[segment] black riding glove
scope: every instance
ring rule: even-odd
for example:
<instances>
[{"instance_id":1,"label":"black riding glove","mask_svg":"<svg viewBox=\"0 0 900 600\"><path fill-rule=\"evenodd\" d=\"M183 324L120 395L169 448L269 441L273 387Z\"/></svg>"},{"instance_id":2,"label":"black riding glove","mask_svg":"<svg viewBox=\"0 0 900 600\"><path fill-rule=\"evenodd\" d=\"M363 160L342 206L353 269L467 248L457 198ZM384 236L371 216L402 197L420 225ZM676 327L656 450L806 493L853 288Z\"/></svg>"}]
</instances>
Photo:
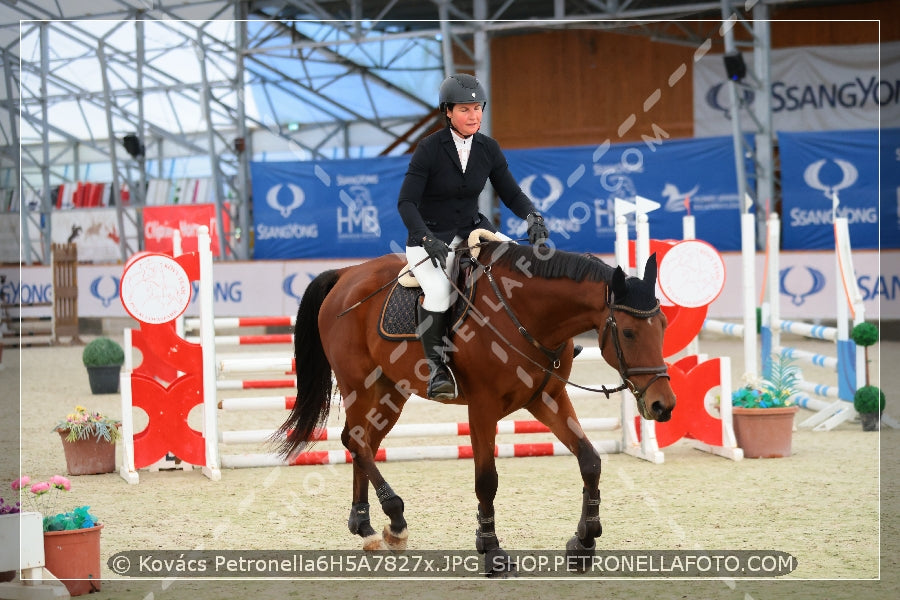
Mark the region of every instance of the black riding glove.
<instances>
[{"instance_id":1,"label":"black riding glove","mask_svg":"<svg viewBox=\"0 0 900 600\"><path fill-rule=\"evenodd\" d=\"M425 235L422 240L423 247L431 260L432 264L436 267L446 268L446 262L449 252L449 246L441 240L435 238L430 235Z\"/></svg>"},{"instance_id":2,"label":"black riding glove","mask_svg":"<svg viewBox=\"0 0 900 600\"><path fill-rule=\"evenodd\" d=\"M527 215L526 220L528 227L527 231L530 244L535 245L544 244L549 238L549 232L546 226L545 226L543 217L538 212L532 212Z\"/></svg>"}]
</instances>

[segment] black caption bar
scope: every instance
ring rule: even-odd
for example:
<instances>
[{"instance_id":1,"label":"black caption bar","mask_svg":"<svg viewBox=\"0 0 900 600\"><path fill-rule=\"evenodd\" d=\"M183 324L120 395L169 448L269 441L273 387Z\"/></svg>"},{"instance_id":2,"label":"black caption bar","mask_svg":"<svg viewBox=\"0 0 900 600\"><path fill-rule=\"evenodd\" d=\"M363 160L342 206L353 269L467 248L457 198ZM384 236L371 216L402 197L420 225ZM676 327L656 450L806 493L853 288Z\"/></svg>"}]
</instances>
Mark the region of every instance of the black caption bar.
<instances>
[{"instance_id":1,"label":"black caption bar","mask_svg":"<svg viewBox=\"0 0 900 600\"><path fill-rule=\"evenodd\" d=\"M480 576L502 565L486 565L484 557L474 552L458 551L409 551L399 554L389 552L229 550L149 551L134 550L117 553L109 558L107 565L117 575L140 578L174 577L195 578L219 578L236 577L259 578L373 577L415 577L450 578ZM683 577L700 578L777 577L789 574L797 568L798 560L788 553L779 551L599 551L593 557L567 557L563 551L538 551L510 550L508 561L517 574L544 577L582 576L599 577Z\"/></svg>"}]
</instances>

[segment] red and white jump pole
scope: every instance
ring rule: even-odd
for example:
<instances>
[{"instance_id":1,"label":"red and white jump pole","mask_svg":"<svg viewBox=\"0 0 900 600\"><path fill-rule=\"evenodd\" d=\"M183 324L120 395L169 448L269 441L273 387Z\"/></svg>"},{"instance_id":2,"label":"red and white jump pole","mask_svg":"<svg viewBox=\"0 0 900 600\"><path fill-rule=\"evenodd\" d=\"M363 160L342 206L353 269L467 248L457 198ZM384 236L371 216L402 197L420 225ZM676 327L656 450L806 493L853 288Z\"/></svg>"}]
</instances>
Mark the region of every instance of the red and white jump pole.
<instances>
[{"instance_id":1,"label":"red and white jump pole","mask_svg":"<svg viewBox=\"0 0 900 600\"><path fill-rule=\"evenodd\" d=\"M338 464L352 463L352 456L348 450L333 450L329 451L310 451L299 454L292 462L271 454L249 454L227 455L222 457L223 465L230 468ZM471 459L473 455L472 447L467 444L457 446L431 446L380 448L375 455L375 462L389 462L452 459ZM494 445L494 456L500 458L550 456L572 456L567 448L560 442L547 442L545 443L499 444ZM616 453L620 451L616 440L603 440L593 444L596 450L602 454Z\"/></svg>"},{"instance_id":2,"label":"red and white jump pole","mask_svg":"<svg viewBox=\"0 0 900 600\"><path fill-rule=\"evenodd\" d=\"M469 422L446 423L396 424L385 438L412 437L468 436L470 432ZM219 438L221 443L236 444L264 443L272 438L274 430L221 431ZM498 421L496 434L530 434L551 433L550 428L538 421ZM579 421L584 431L609 431L618 429L621 425L618 418L587 418ZM314 441L339 440L343 427L330 427L314 432Z\"/></svg>"}]
</instances>

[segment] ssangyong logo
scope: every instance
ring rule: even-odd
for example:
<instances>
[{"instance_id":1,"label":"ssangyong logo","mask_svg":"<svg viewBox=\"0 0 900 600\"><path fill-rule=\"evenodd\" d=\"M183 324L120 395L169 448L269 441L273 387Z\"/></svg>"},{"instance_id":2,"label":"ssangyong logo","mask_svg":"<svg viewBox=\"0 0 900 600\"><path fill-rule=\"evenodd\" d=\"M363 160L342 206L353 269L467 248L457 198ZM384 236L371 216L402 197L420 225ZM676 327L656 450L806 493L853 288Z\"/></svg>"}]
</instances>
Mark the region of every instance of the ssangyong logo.
<instances>
[{"instance_id":1,"label":"ssangyong logo","mask_svg":"<svg viewBox=\"0 0 900 600\"><path fill-rule=\"evenodd\" d=\"M283 218L287 219L291 214L295 210L303 204L305 197L303 190L296 184L288 183L287 187L291 194L291 201L286 205L281 204L280 197L280 193L284 185L282 184L277 184L270 188L266 195L266 202L269 207L279 212Z\"/></svg>"},{"instance_id":2,"label":"ssangyong logo","mask_svg":"<svg viewBox=\"0 0 900 600\"><path fill-rule=\"evenodd\" d=\"M807 277L799 273L791 275L793 267L789 267L781 270L780 277L780 283L781 293L791 298L791 302L796 306L804 305L806 297L818 293L824 289L826 281L825 275L820 271L807 265L805 269Z\"/></svg>"},{"instance_id":3,"label":"ssangyong logo","mask_svg":"<svg viewBox=\"0 0 900 600\"><path fill-rule=\"evenodd\" d=\"M256 241L313 239L318 238L318 226L316 222L310 223L298 222L294 219L288 220L294 211L303 206L305 195L301 187L292 183L286 184L277 184L271 187L266 194L265 200L268 207L281 215L283 221L274 223L259 222L255 225Z\"/></svg>"},{"instance_id":4,"label":"ssangyong logo","mask_svg":"<svg viewBox=\"0 0 900 600\"><path fill-rule=\"evenodd\" d=\"M716 110L721 111L726 119L731 120L732 108L729 102L727 107L721 100L722 92L725 81L714 85L710 87L706 95L706 103L712 108ZM753 104L755 99L755 95L752 89L745 87L739 87L738 92L740 99L740 104L747 107Z\"/></svg>"},{"instance_id":5,"label":"ssangyong logo","mask_svg":"<svg viewBox=\"0 0 900 600\"><path fill-rule=\"evenodd\" d=\"M855 206L850 202L839 204L839 192L855 185L859 178L858 168L848 160L839 158L827 159L823 158L813 162L806 167L803 177L806 185L811 188L822 192L822 197L827 203L823 202L821 207L812 208L794 207L790 210L790 227L818 226L832 223L834 215L846 218L850 225L858 223L876 224L878 221L877 206Z\"/></svg>"},{"instance_id":6,"label":"ssangyong logo","mask_svg":"<svg viewBox=\"0 0 900 600\"><path fill-rule=\"evenodd\" d=\"M120 278L113 276L106 275L95 278L91 281L90 288L91 295L100 300L104 308L108 308L114 300L118 300L119 292Z\"/></svg>"},{"instance_id":7,"label":"ssangyong logo","mask_svg":"<svg viewBox=\"0 0 900 600\"><path fill-rule=\"evenodd\" d=\"M839 181L832 183L823 182L822 177L822 169L825 167L828 160L823 158L812 163L804 170L804 181L809 187L822 191L826 198L833 199L835 194L842 190L850 187L857 181L859 176L857 168L847 160L836 158L831 161L839 168L841 176Z\"/></svg>"},{"instance_id":8,"label":"ssangyong logo","mask_svg":"<svg viewBox=\"0 0 900 600\"><path fill-rule=\"evenodd\" d=\"M282 290L285 295L298 301L301 300L306 287L319 274L306 272L304 277L299 273L292 273L285 277L282 283Z\"/></svg>"},{"instance_id":9,"label":"ssangyong logo","mask_svg":"<svg viewBox=\"0 0 900 600\"><path fill-rule=\"evenodd\" d=\"M540 175L546 184L547 190L546 194L541 198L536 196L532 187L538 176L533 174L525 177L520 183L520 187L525 195L529 197L540 212L544 213L548 211L562 195L564 190L563 184L557 177L547 174Z\"/></svg>"}]
</instances>

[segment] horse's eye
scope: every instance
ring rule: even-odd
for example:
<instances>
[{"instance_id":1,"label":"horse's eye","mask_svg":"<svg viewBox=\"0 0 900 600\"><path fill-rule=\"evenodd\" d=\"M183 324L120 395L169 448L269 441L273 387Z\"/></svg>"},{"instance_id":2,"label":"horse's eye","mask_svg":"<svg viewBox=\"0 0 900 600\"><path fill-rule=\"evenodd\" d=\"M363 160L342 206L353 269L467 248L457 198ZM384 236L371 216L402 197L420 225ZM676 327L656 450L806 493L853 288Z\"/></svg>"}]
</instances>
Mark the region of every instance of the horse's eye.
<instances>
[{"instance_id":1,"label":"horse's eye","mask_svg":"<svg viewBox=\"0 0 900 600\"><path fill-rule=\"evenodd\" d=\"M633 330L631 329L624 329L623 331L623 335L626 339L631 340L635 339L635 334Z\"/></svg>"}]
</instances>

